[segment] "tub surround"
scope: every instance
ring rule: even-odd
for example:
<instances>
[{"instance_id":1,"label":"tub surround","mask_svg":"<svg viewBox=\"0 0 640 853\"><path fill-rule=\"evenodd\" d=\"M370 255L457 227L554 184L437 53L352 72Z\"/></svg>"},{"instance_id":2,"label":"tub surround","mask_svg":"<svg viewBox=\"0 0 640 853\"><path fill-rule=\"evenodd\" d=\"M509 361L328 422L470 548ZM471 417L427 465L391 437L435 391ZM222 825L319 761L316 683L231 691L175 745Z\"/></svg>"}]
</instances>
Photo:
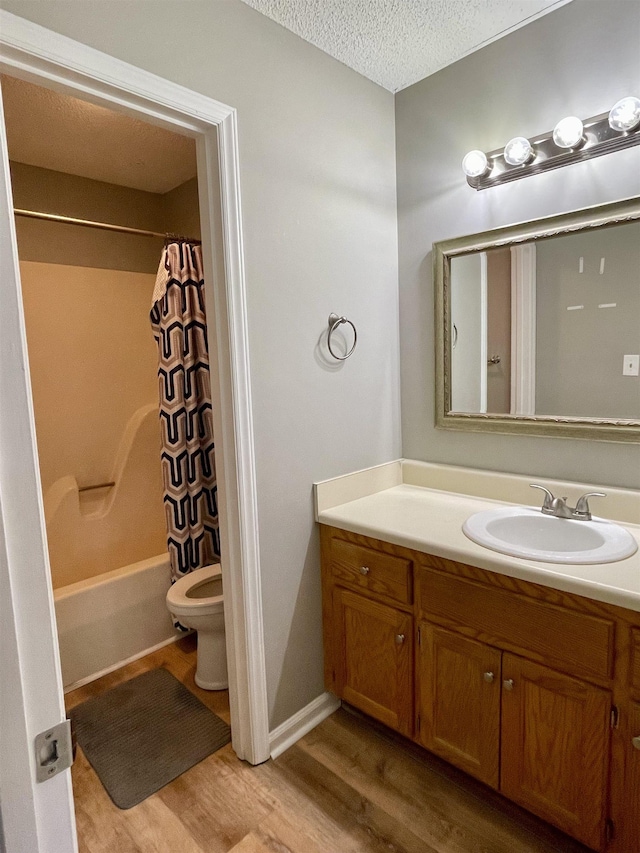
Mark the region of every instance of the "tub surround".
<instances>
[{"instance_id":1,"label":"tub surround","mask_svg":"<svg viewBox=\"0 0 640 853\"><path fill-rule=\"evenodd\" d=\"M165 598L170 586L169 556L166 552L154 557L84 580L54 589L54 597L63 682L66 693L176 640L180 635L174 628L165 604Z\"/></svg>"},{"instance_id":2,"label":"tub surround","mask_svg":"<svg viewBox=\"0 0 640 853\"><path fill-rule=\"evenodd\" d=\"M115 483L113 487L80 492L78 479L70 474L57 480L44 494L44 503L52 581L55 589L77 583L137 563L166 550L167 544L163 501L162 472L159 455L158 405L154 403L140 407L131 417L125 428L112 466L106 480Z\"/></svg>"},{"instance_id":3,"label":"tub surround","mask_svg":"<svg viewBox=\"0 0 640 853\"><path fill-rule=\"evenodd\" d=\"M618 488L514 475L406 460L397 460L386 464L314 484L316 521L326 525L505 575L640 612L640 550L630 557L615 563L587 565L558 565L511 557L491 551L469 540L462 531L462 523L474 513L495 507L497 502L538 506L537 495L528 485L537 482L574 503L580 495L590 491L605 491L608 497L592 501L594 516L621 523L640 542L640 493Z\"/></svg>"}]
</instances>

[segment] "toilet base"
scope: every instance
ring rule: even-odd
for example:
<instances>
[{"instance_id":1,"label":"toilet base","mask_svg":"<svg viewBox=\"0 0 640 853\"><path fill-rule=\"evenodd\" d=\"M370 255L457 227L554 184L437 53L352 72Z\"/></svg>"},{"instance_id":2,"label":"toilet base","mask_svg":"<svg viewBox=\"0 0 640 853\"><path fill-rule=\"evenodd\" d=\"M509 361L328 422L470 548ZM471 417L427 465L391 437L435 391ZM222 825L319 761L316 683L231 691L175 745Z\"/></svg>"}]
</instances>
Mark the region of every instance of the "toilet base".
<instances>
[{"instance_id":1,"label":"toilet base","mask_svg":"<svg viewBox=\"0 0 640 853\"><path fill-rule=\"evenodd\" d=\"M197 671L194 678L196 685L202 689L211 691L224 690L228 689L228 680L221 682L216 682L212 683L203 681L199 678Z\"/></svg>"},{"instance_id":2,"label":"toilet base","mask_svg":"<svg viewBox=\"0 0 640 853\"><path fill-rule=\"evenodd\" d=\"M226 654L225 632L218 626L216 630L210 632L199 630L197 638L197 666L195 676L195 684L202 689L209 690L223 690L228 688L228 678Z\"/></svg>"}]
</instances>

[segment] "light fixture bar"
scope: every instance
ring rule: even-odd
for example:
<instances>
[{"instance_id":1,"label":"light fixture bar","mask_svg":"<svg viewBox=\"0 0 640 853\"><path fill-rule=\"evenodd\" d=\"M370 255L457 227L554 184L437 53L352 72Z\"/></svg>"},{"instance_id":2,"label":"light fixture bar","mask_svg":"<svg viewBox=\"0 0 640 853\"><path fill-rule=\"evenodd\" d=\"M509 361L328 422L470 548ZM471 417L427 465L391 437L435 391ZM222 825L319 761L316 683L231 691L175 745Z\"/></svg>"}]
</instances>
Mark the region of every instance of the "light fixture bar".
<instances>
[{"instance_id":1,"label":"light fixture bar","mask_svg":"<svg viewBox=\"0 0 640 853\"><path fill-rule=\"evenodd\" d=\"M505 161L503 147L487 153L488 169L486 174L476 177L467 177L468 185L477 190L482 190L532 175L604 155L610 152L627 148L640 144L640 127L625 133L612 129L609 123L609 112L598 115L584 121L584 132L585 142L577 149L562 149L553 141L553 131L530 139L535 156L531 162L521 166L511 166Z\"/></svg>"}]
</instances>

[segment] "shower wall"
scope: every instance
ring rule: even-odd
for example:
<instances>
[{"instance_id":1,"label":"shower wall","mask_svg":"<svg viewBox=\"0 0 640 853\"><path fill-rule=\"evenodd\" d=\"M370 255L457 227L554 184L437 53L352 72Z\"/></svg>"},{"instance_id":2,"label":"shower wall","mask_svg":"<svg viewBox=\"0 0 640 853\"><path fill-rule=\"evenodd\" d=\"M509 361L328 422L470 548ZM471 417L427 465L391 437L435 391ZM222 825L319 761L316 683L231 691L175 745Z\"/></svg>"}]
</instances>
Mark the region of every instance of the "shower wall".
<instances>
[{"instance_id":1,"label":"shower wall","mask_svg":"<svg viewBox=\"0 0 640 853\"><path fill-rule=\"evenodd\" d=\"M17 217L17 226L22 286L37 438L54 588L74 583L162 553L167 549L160 471L156 348L149 322L151 297L163 241ZM197 188L194 180L163 196L13 163L14 206L160 231L183 233L197 224ZM115 487L79 492L83 487L116 481Z\"/></svg>"},{"instance_id":2,"label":"shower wall","mask_svg":"<svg viewBox=\"0 0 640 853\"><path fill-rule=\"evenodd\" d=\"M153 274L22 261L20 265L42 484L44 494L60 477L73 474L81 488L110 480L116 452L128 420L140 406L157 402L155 346L148 321L148 315L155 278Z\"/></svg>"}]
</instances>

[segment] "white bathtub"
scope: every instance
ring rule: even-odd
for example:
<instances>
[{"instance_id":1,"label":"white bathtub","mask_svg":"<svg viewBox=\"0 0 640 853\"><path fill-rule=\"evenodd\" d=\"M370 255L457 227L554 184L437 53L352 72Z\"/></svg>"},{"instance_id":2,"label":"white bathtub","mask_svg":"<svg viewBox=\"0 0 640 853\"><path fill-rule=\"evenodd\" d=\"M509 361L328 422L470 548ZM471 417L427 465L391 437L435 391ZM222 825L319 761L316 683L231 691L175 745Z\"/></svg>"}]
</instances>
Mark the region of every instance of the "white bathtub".
<instances>
[{"instance_id":1,"label":"white bathtub","mask_svg":"<svg viewBox=\"0 0 640 853\"><path fill-rule=\"evenodd\" d=\"M166 553L88 579L54 589L54 597L64 685L66 691L73 689L173 641L177 635L165 603L165 597L170 584L169 558Z\"/></svg>"}]
</instances>

